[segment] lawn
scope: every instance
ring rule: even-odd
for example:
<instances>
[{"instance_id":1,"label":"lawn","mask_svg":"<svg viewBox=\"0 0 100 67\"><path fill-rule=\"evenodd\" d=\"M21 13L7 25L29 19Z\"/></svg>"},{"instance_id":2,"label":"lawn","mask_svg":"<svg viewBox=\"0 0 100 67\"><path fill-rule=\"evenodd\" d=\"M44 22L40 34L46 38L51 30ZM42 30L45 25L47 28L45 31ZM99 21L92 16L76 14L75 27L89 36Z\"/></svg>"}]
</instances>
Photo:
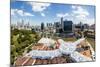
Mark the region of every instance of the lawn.
<instances>
[{"instance_id":1,"label":"lawn","mask_svg":"<svg viewBox=\"0 0 100 67\"><path fill-rule=\"evenodd\" d=\"M63 38L63 40L67 42L68 41L72 41L73 42L77 40L77 39L73 37L69 37L67 38Z\"/></svg>"}]
</instances>

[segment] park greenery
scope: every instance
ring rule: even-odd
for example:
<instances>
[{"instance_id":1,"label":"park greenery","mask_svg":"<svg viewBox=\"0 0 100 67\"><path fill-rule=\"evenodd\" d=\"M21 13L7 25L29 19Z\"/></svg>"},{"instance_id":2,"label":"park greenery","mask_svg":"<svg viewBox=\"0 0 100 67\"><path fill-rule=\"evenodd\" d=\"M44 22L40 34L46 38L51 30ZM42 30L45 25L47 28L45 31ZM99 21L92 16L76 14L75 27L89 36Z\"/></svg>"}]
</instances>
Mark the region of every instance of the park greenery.
<instances>
[{"instance_id":1,"label":"park greenery","mask_svg":"<svg viewBox=\"0 0 100 67\"><path fill-rule=\"evenodd\" d=\"M39 39L38 33L34 32L36 31L28 30L22 30L14 29L12 30L11 28L11 64L14 64L14 60L15 61L17 57L22 56L24 52L26 49L24 48L27 48L27 52L29 52L31 49L30 45L32 45L30 44L34 45L34 43L38 41Z\"/></svg>"}]
</instances>

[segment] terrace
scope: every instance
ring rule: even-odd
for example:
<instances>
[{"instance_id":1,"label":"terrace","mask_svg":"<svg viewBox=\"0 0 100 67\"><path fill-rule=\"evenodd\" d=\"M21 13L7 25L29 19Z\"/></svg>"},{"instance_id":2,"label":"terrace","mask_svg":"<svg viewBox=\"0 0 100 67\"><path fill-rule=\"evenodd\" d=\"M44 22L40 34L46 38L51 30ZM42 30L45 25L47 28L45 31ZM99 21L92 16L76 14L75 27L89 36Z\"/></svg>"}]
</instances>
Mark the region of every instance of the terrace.
<instances>
[{"instance_id":1,"label":"terrace","mask_svg":"<svg viewBox=\"0 0 100 67\"><path fill-rule=\"evenodd\" d=\"M65 63L69 63L76 62L76 60L74 59L69 55L62 54L61 56L58 56L51 59L46 59L36 58L32 58L32 56L26 56L18 57L15 64L16 66L20 66L27 65L25 66L34 65L38 65L51 64L56 64ZM52 48L50 45L46 45L52 42L49 42L49 43L45 41L47 43L42 43L40 42L33 46L32 49L33 50L42 50L40 51L45 50L47 51L59 49L56 47L58 45L57 41L53 41L52 45L53 44ZM89 48L87 49L83 48L84 45L84 47L89 45L87 44L86 40L83 41L79 44L78 44L76 49L82 49L78 51L79 50L77 50L81 55L82 53L82 57L84 55L85 56L92 59L91 56L92 58L92 54L90 49Z\"/></svg>"}]
</instances>

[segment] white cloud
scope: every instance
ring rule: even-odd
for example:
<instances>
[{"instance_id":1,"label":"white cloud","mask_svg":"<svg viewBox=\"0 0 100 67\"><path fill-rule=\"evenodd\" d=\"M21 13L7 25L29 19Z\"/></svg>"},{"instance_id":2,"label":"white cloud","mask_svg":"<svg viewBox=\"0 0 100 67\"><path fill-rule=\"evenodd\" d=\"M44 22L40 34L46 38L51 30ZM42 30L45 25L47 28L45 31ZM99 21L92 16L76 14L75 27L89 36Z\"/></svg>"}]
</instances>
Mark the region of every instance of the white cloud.
<instances>
[{"instance_id":1,"label":"white cloud","mask_svg":"<svg viewBox=\"0 0 100 67\"><path fill-rule=\"evenodd\" d=\"M79 8L75 11L73 11L73 13L78 14L80 14L88 16L90 14L85 10L81 8L83 7L77 7Z\"/></svg>"},{"instance_id":2,"label":"white cloud","mask_svg":"<svg viewBox=\"0 0 100 67\"><path fill-rule=\"evenodd\" d=\"M15 12L18 10L16 9L11 9L11 15L15 15Z\"/></svg>"},{"instance_id":3,"label":"white cloud","mask_svg":"<svg viewBox=\"0 0 100 67\"><path fill-rule=\"evenodd\" d=\"M79 6L72 6L73 11L72 12L76 17L77 18L87 18L85 17L89 16L89 12L85 9Z\"/></svg>"},{"instance_id":4,"label":"white cloud","mask_svg":"<svg viewBox=\"0 0 100 67\"><path fill-rule=\"evenodd\" d=\"M70 15L68 13L62 14L64 13L59 13L55 15L58 17L65 17Z\"/></svg>"},{"instance_id":5,"label":"white cloud","mask_svg":"<svg viewBox=\"0 0 100 67\"><path fill-rule=\"evenodd\" d=\"M29 4L32 6L32 10L35 12L39 12L43 11L48 7L50 6L50 3L40 3L32 2L28 2L28 4Z\"/></svg>"},{"instance_id":6,"label":"white cloud","mask_svg":"<svg viewBox=\"0 0 100 67\"><path fill-rule=\"evenodd\" d=\"M11 15L15 15L26 16L35 16L33 14L26 12L25 12L22 10L15 9L11 9Z\"/></svg>"},{"instance_id":7,"label":"white cloud","mask_svg":"<svg viewBox=\"0 0 100 67\"><path fill-rule=\"evenodd\" d=\"M86 18L86 16L84 15L78 15L76 16L75 17L81 20L87 19Z\"/></svg>"},{"instance_id":8,"label":"white cloud","mask_svg":"<svg viewBox=\"0 0 100 67\"><path fill-rule=\"evenodd\" d=\"M72 15L73 19L75 23L79 23L81 20L82 23L86 23L90 25L95 23L95 19L93 18L89 18L89 14L90 15L88 11L89 10L87 10L81 6L78 5L74 6L75 5L71 6L72 10L72 11L70 15Z\"/></svg>"},{"instance_id":9,"label":"white cloud","mask_svg":"<svg viewBox=\"0 0 100 67\"><path fill-rule=\"evenodd\" d=\"M26 16L35 16L32 14L27 12L23 14Z\"/></svg>"},{"instance_id":10,"label":"white cloud","mask_svg":"<svg viewBox=\"0 0 100 67\"><path fill-rule=\"evenodd\" d=\"M41 16L45 17L45 14L43 13L41 13Z\"/></svg>"},{"instance_id":11,"label":"white cloud","mask_svg":"<svg viewBox=\"0 0 100 67\"><path fill-rule=\"evenodd\" d=\"M11 15L14 15L14 10L11 9Z\"/></svg>"},{"instance_id":12,"label":"white cloud","mask_svg":"<svg viewBox=\"0 0 100 67\"><path fill-rule=\"evenodd\" d=\"M76 9L77 7L73 5L72 4L72 9Z\"/></svg>"},{"instance_id":13,"label":"white cloud","mask_svg":"<svg viewBox=\"0 0 100 67\"><path fill-rule=\"evenodd\" d=\"M17 10L17 12L20 16L24 16L24 14L23 10Z\"/></svg>"}]
</instances>

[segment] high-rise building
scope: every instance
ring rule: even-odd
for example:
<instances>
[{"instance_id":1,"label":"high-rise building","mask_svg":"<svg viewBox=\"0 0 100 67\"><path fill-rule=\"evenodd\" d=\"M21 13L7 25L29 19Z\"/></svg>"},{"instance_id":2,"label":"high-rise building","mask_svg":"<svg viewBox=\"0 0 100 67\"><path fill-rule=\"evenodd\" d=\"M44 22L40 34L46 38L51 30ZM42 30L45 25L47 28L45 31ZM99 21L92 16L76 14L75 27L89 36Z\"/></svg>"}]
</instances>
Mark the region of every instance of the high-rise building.
<instances>
[{"instance_id":1,"label":"high-rise building","mask_svg":"<svg viewBox=\"0 0 100 67\"><path fill-rule=\"evenodd\" d=\"M57 34L59 32L60 26L61 25L60 22L55 22L54 24Z\"/></svg>"},{"instance_id":2,"label":"high-rise building","mask_svg":"<svg viewBox=\"0 0 100 67\"><path fill-rule=\"evenodd\" d=\"M73 22L71 21L66 21L68 20L63 21L63 17L62 17L60 22L55 22L54 25L57 33L64 33L73 32Z\"/></svg>"},{"instance_id":3,"label":"high-rise building","mask_svg":"<svg viewBox=\"0 0 100 67\"><path fill-rule=\"evenodd\" d=\"M77 29L79 31L83 31L84 30L84 26L81 21L79 24L75 25L75 29Z\"/></svg>"},{"instance_id":4,"label":"high-rise building","mask_svg":"<svg viewBox=\"0 0 100 67\"><path fill-rule=\"evenodd\" d=\"M23 28L24 24L24 20L22 18L22 23L21 25Z\"/></svg>"},{"instance_id":5,"label":"high-rise building","mask_svg":"<svg viewBox=\"0 0 100 67\"><path fill-rule=\"evenodd\" d=\"M63 31L63 25L64 27L63 22L63 17L61 17L61 27Z\"/></svg>"},{"instance_id":6,"label":"high-rise building","mask_svg":"<svg viewBox=\"0 0 100 67\"><path fill-rule=\"evenodd\" d=\"M44 23L42 21L41 26L41 31L45 30L44 29Z\"/></svg>"},{"instance_id":7,"label":"high-rise building","mask_svg":"<svg viewBox=\"0 0 100 67\"><path fill-rule=\"evenodd\" d=\"M30 27L30 23L28 21L27 26L28 29Z\"/></svg>"},{"instance_id":8,"label":"high-rise building","mask_svg":"<svg viewBox=\"0 0 100 67\"><path fill-rule=\"evenodd\" d=\"M73 23L74 22L70 21L65 20L64 22L63 20L63 32L72 32L73 30Z\"/></svg>"}]
</instances>

